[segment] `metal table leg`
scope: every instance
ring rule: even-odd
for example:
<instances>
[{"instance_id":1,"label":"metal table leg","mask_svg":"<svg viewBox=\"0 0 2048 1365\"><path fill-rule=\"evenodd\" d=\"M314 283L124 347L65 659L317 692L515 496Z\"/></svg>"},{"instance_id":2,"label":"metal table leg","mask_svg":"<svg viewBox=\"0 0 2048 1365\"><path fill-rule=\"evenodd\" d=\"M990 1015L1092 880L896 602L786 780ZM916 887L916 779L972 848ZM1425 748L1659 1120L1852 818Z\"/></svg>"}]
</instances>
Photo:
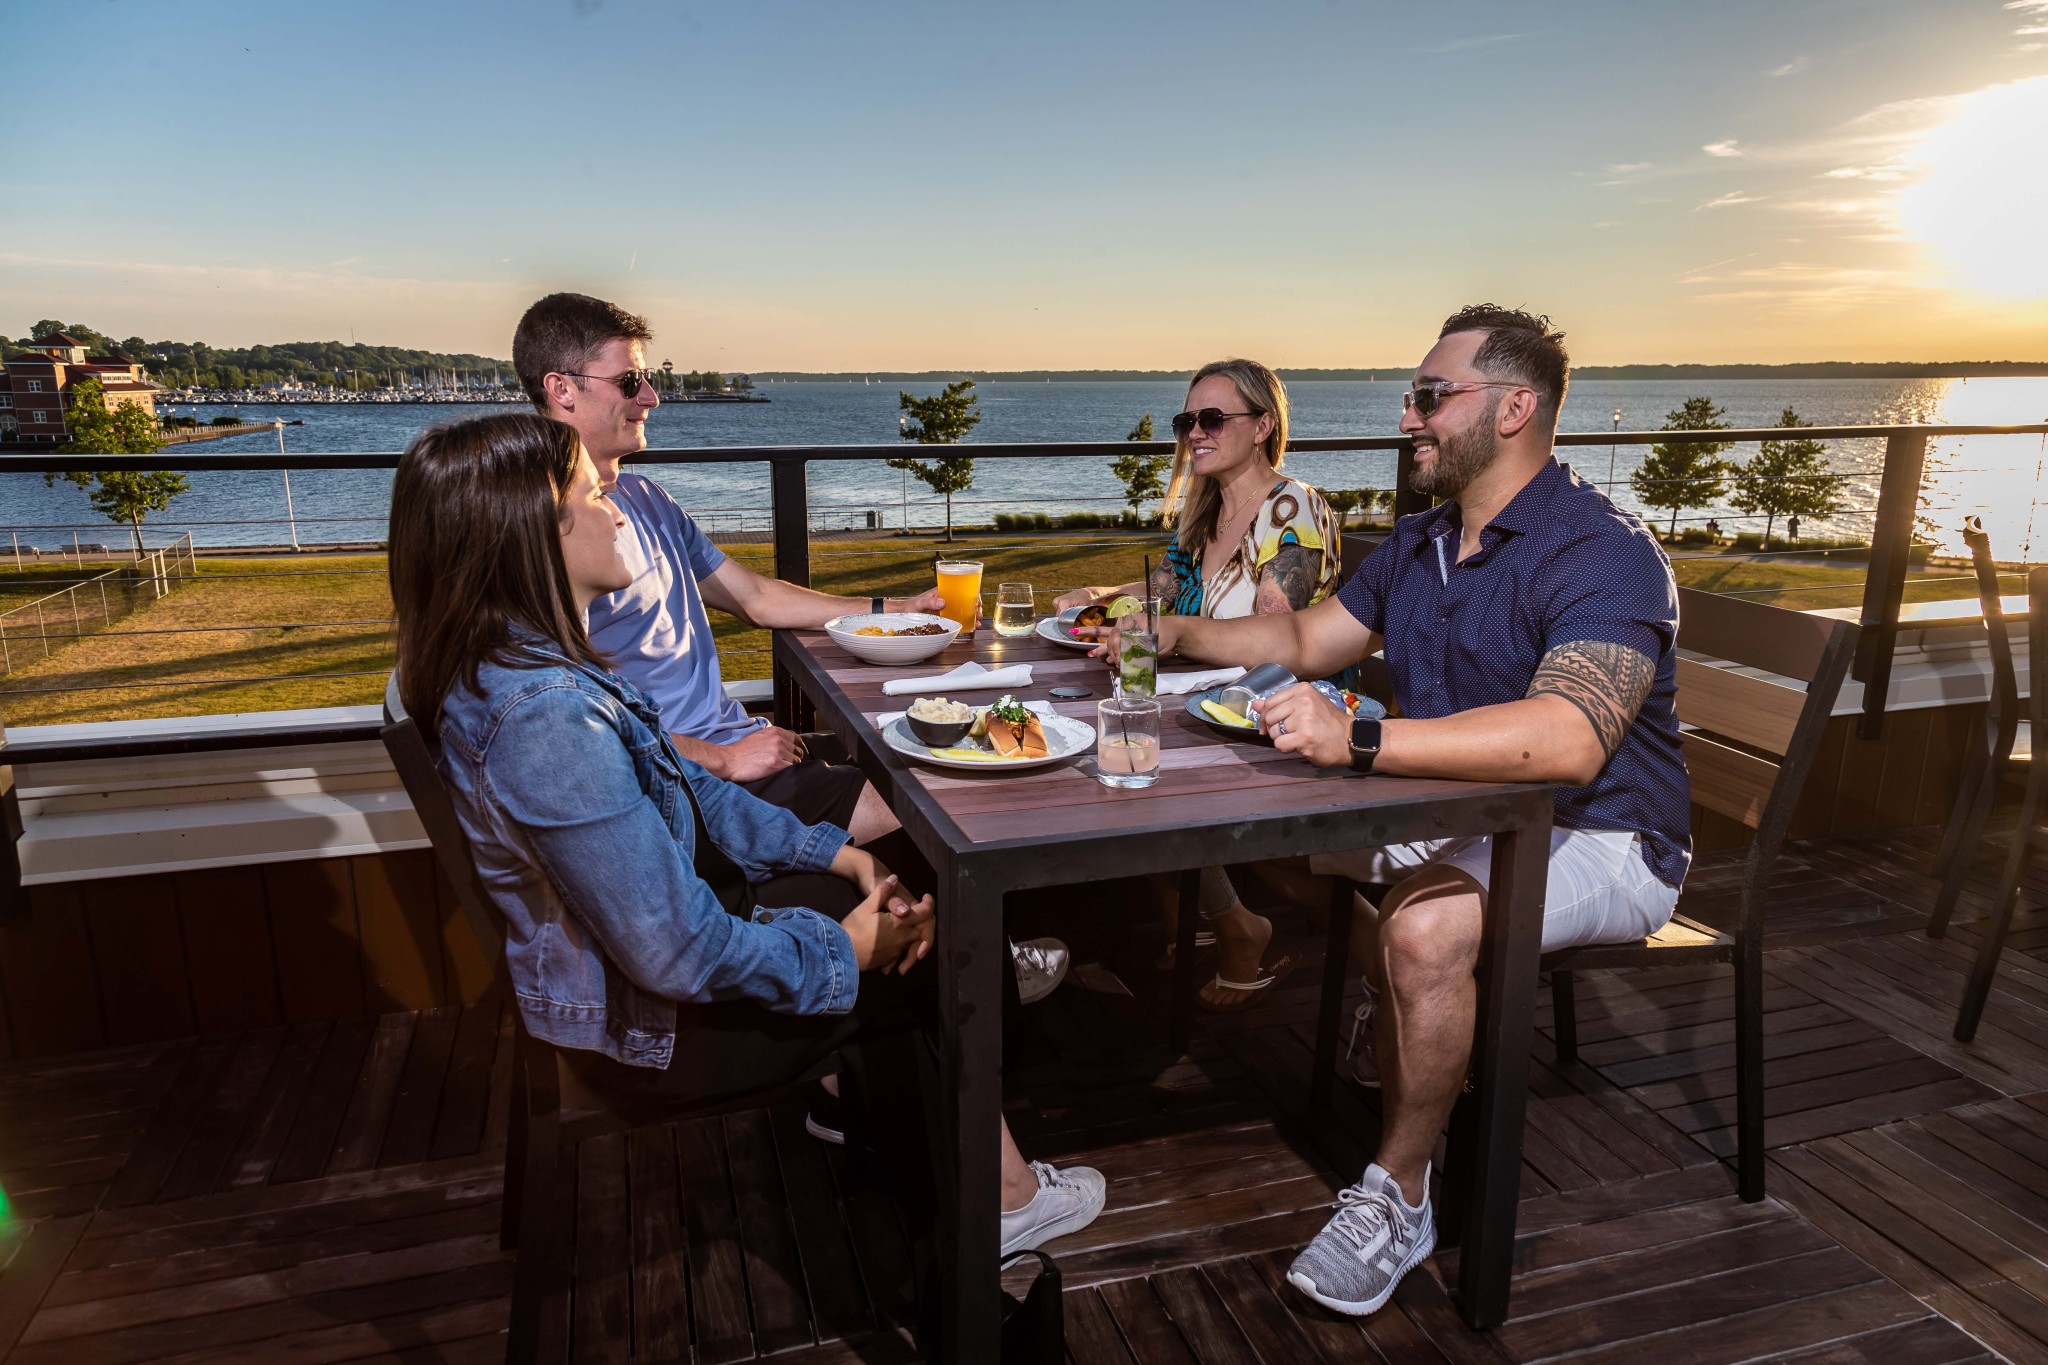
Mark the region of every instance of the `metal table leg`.
<instances>
[{"instance_id":1,"label":"metal table leg","mask_svg":"<svg viewBox=\"0 0 2048 1365\"><path fill-rule=\"evenodd\" d=\"M1497 1326L1505 1320L1511 1272L1536 987L1549 847L1549 803L1546 797L1539 812L1526 802L1517 828L1496 835L1480 965L1476 1042L1480 1060L1471 1118L1478 1155L1463 1216L1459 1286L1461 1317L1476 1330Z\"/></svg>"},{"instance_id":2,"label":"metal table leg","mask_svg":"<svg viewBox=\"0 0 2048 1365\"><path fill-rule=\"evenodd\" d=\"M999 1251L1001 1068L1001 971L1010 968L1003 930L1002 890L978 878L975 860L950 860L938 873L942 890L936 944L944 1038L943 1070L948 1090L941 1106L949 1121L947 1161L954 1176L941 1211L939 1341L932 1343L931 1361L957 1365L998 1359L1000 1326Z\"/></svg>"}]
</instances>

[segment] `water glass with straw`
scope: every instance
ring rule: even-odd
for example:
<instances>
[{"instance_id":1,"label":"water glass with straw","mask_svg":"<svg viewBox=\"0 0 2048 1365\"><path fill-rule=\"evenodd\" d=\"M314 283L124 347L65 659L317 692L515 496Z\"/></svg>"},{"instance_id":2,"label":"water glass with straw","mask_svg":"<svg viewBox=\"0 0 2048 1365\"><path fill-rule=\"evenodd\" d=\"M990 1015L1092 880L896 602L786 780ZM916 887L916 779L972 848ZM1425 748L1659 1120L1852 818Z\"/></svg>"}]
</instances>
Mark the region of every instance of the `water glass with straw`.
<instances>
[{"instance_id":1,"label":"water glass with straw","mask_svg":"<svg viewBox=\"0 0 2048 1365\"><path fill-rule=\"evenodd\" d=\"M1149 556L1145 556L1145 596L1143 606L1145 616L1143 629L1134 628L1136 623L1119 627L1120 641L1117 675L1120 695L1149 698L1156 695L1158 646L1156 627L1157 599L1150 595L1151 569Z\"/></svg>"}]
</instances>

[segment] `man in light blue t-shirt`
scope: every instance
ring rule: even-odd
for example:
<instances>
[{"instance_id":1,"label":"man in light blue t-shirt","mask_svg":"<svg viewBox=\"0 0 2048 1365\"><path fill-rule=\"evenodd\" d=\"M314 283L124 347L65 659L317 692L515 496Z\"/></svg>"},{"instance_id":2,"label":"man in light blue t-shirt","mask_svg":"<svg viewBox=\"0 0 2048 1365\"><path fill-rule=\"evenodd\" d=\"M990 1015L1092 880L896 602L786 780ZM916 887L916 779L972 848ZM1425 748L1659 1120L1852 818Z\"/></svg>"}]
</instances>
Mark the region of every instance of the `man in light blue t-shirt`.
<instances>
[{"instance_id":1,"label":"man in light blue t-shirt","mask_svg":"<svg viewBox=\"0 0 2048 1365\"><path fill-rule=\"evenodd\" d=\"M806 756L800 736L748 714L726 692L706 609L714 606L760 628L814 628L839 615L876 610L937 612L941 602L936 588L909 598L843 598L757 574L724 555L664 489L643 475L620 471L620 460L646 447L646 418L659 404L642 349L652 334L645 321L610 303L580 294L557 292L532 304L515 330L513 360L522 383L539 412L575 427L612 500L629 524L620 549L635 576L631 586L593 602L589 615L590 638L624 676L654 699L680 753L810 823L835 823L864 845L895 834L877 854L895 866L914 867L920 862L892 811L854 766L829 764ZM1037 939L1014 947L1021 1002L1029 1004L1054 990L1065 974L1069 952L1057 939Z\"/></svg>"},{"instance_id":2,"label":"man in light blue t-shirt","mask_svg":"<svg viewBox=\"0 0 2048 1365\"><path fill-rule=\"evenodd\" d=\"M655 699L678 750L711 771L812 822L830 821L864 844L900 828L892 812L856 769L807 758L800 736L748 714L726 692L706 609L713 606L763 628L818 628L835 616L872 610L937 611L937 590L907 599L839 597L754 573L719 550L665 489L643 475L619 470L621 459L646 447L645 419L659 405L642 346L652 335L644 320L601 300L566 292L541 299L522 318L514 339L514 365L539 411L575 427L615 505L629 523L621 548L636 577L630 587L595 601L589 612L590 639L628 680Z\"/></svg>"}]
</instances>

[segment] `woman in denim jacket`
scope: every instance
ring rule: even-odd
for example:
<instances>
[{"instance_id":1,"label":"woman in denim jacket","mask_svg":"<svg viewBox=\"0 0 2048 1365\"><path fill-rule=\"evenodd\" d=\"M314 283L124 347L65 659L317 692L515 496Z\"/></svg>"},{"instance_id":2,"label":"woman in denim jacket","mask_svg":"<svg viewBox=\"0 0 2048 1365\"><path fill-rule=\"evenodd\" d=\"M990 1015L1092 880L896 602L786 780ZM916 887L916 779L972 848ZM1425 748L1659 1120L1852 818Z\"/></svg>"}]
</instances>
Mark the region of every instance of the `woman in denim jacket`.
<instances>
[{"instance_id":1,"label":"woman in denim jacket","mask_svg":"<svg viewBox=\"0 0 2048 1365\"><path fill-rule=\"evenodd\" d=\"M622 526L573 430L548 418L501 414L428 430L404 452L394 482L389 542L401 698L423 733L439 741L438 765L474 851L483 884L505 921L507 969L527 1030L558 1046L592 1088L622 1098L705 1099L766 1089L798 1078L829 1053L855 1041L927 1028L936 1006L929 972L909 975L933 942L933 897L915 896L839 827L807 824L678 755L649 700L607 667L584 631L588 603L628 581L614 538ZM1105 1198L1099 1172L1025 1162L1003 1127L1002 1250L1025 1250L1092 1222ZM903 1119L921 1106L869 1095L877 1117Z\"/></svg>"}]
</instances>

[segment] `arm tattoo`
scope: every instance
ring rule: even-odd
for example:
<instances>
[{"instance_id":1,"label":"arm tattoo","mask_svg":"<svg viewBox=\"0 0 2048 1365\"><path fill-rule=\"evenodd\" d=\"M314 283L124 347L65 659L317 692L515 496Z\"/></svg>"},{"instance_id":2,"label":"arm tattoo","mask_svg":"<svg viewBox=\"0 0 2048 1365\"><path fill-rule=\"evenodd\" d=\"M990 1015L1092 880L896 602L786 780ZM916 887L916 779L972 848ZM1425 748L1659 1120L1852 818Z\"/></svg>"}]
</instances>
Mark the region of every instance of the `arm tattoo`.
<instances>
[{"instance_id":1,"label":"arm tattoo","mask_svg":"<svg viewBox=\"0 0 2048 1365\"><path fill-rule=\"evenodd\" d=\"M1527 696L1557 695L1580 710L1592 727L1607 757L1611 758L1647 696L1654 678L1654 661L1635 649L1607 642L1579 641L1558 646L1543 656Z\"/></svg>"},{"instance_id":2,"label":"arm tattoo","mask_svg":"<svg viewBox=\"0 0 2048 1365\"><path fill-rule=\"evenodd\" d=\"M1284 545L1266 565L1261 573L1257 596L1259 612L1301 611L1309 605L1317 583L1316 553L1303 545Z\"/></svg>"},{"instance_id":3,"label":"arm tattoo","mask_svg":"<svg viewBox=\"0 0 2048 1365\"><path fill-rule=\"evenodd\" d=\"M1149 593L1160 600L1162 604L1170 604L1177 601L1182 589L1179 576L1170 563L1163 562L1154 568L1149 586Z\"/></svg>"}]
</instances>

